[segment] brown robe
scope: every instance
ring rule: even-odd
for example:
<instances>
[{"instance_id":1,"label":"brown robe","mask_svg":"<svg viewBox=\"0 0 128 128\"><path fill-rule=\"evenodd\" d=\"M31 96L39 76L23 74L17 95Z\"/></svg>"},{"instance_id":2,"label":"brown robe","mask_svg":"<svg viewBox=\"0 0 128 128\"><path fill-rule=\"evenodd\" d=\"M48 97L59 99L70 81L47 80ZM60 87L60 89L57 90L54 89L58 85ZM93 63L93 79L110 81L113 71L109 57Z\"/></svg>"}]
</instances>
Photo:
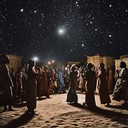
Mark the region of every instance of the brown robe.
<instances>
[{"instance_id":1,"label":"brown robe","mask_svg":"<svg viewBox=\"0 0 128 128\"><path fill-rule=\"evenodd\" d=\"M101 69L103 70L99 70L98 75L98 80L97 78L98 82L98 85L99 93L101 104L110 103L111 102L110 99L108 91L108 87L107 74L105 69Z\"/></svg>"}]
</instances>

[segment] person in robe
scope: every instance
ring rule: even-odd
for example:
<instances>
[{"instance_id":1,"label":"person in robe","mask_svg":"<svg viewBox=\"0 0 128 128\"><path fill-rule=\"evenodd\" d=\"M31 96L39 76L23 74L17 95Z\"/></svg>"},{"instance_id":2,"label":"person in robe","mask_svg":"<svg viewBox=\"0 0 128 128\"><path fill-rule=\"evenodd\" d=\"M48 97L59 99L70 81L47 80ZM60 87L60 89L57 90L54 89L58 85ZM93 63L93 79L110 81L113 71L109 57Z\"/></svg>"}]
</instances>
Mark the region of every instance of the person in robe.
<instances>
[{"instance_id":1,"label":"person in robe","mask_svg":"<svg viewBox=\"0 0 128 128\"><path fill-rule=\"evenodd\" d=\"M97 87L99 91L99 93L101 104L105 104L105 106L110 106L111 101L109 96L108 87L108 80L107 76L108 78L107 72L104 67L104 64L102 63L101 62L99 67L98 74L98 79L97 77L98 82L96 83L98 83Z\"/></svg>"},{"instance_id":2,"label":"person in robe","mask_svg":"<svg viewBox=\"0 0 128 128\"><path fill-rule=\"evenodd\" d=\"M48 80L48 67L46 65L42 71L42 75L43 83L42 82L43 86L43 95L47 97L45 98L50 98L50 95L48 91L49 88L48 83L49 83Z\"/></svg>"},{"instance_id":3,"label":"person in robe","mask_svg":"<svg viewBox=\"0 0 128 128\"><path fill-rule=\"evenodd\" d=\"M58 76L59 86L59 90L60 94L62 91L65 92L66 92L65 85L64 81L63 72L60 66L58 69Z\"/></svg>"},{"instance_id":4,"label":"person in robe","mask_svg":"<svg viewBox=\"0 0 128 128\"><path fill-rule=\"evenodd\" d=\"M9 111L13 110L12 108L13 92L13 87L14 87L11 77L9 73L9 69L7 64L9 64L9 60L10 61L6 54L1 54L0 57L0 85L2 96L2 103L4 107L4 108L3 112L4 111L10 110Z\"/></svg>"},{"instance_id":5,"label":"person in robe","mask_svg":"<svg viewBox=\"0 0 128 128\"><path fill-rule=\"evenodd\" d=\"M128 69L126 67L126 63L125 62L121 62L120 65L121 70L120 71L119 75L116 82L114 90L112 96L113 96L113 100L115 100L119 101L124 100L125 101L123 105L127 105L128 103Z\"/></svg>"},{"instance_id":6,"label":"person in robe","mask_svg":"<svg viewBox=\"0 0 128 128\"><path fill-rule=\"evenodd\" d=\"M86 94L85 99L85 104L90 108L95 108L96 107L94 94L96 89L96 75L95 71L92 70L93 65L90 63L87 65L87 71L85 73L86 89L86 91L85 96Z\"/></svg>"},{"instance_id":7,"label":"person in robe","mask_svg":"<svg viewBox=\"0 0 128 128\"><path fill-rule=\"evenodd\" d=\"M43 83L42 70L39 66L36 70L37 70L37 96L40 101L41 99L41 98L43 95L44 88L43 87Z\"/></svg>"},{"instance_id":8,"label":"person in robe","mask_svg":"<svg viewBox=\"0 0 128 128\"><path fill-rule=\"evenodd\" d=\"M73 64L71 67L70 72L69 79L70 77L70 85L67 95L67 100L66 101L71 103L75 103L75 105L78 101L78 97L76 91L76 89L78 86L77 76L78 74L76 65Z\"/></svg>"},{"instance_id":9,"label":"person in robe","mask_svg":"<svg viewBox=\"0 0 128 128\"><path fill-rule=\"evenodd\" d=\"M28 111L28 113L35 114L35 111L34 111L36 108L36 103L37 89L37 75L35 69L35 62L33 60L29 60L28 63L29 66L27 74L28 78L27 78L26 93L26 100Z\"/></svg>"}]
</instances>

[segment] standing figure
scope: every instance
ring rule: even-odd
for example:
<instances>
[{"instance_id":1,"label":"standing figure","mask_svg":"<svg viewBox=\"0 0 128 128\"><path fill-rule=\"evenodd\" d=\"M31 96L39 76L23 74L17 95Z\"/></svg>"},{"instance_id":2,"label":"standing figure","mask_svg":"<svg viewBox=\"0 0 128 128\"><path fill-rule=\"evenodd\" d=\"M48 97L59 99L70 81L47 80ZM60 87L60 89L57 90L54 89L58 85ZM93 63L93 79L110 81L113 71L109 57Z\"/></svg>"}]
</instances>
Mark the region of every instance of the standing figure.
<instances>
[{"instance_id":1,"label":"standing figure","mask_svg":"<svg viewBox=\"0 0 128 128\"><path fill-rule=\"evenodd\" d=\"M2 94L2 97L4 108L3 112L4 111L9 110L13 110L12 107L13 92L13 88L14 86L12 80L10 76L9 71L7 64L9 64L9 60L7 56L4 54L3 53L0 57L0 86Z\"/></svg>"},{"instance_id":2,"label":"standing figure","mask_svg":"<svg viewBox=\"0 0 128 128\"><path fill-rule=\"evenodd\" d=\"M49 86L48 85L48 68L49 67L45 66L43 71L42 72L43 86L43 90L44 88L43 93L44 91L44 96L46 96L46 98L50 98L50 96L48 90Z\"/></svg>"},{"instance_id":3,"label":"standing figure","mask_svg":"<svg viewBox=\"0 0 128 128\"><path fill-rule=\"evenodd\" d=\"M96 76L95 71L92 70L93 65L90 63L89 63L87 67L87 71L85 73L86 87L86 94L85 105L86 103L89 108L93 108L96 107L94 94L96 87Z\"/></svg>"},{"instance_id":4,"label":"standing figure","mask_svg":"<svg viewBox=\"0 0 128 128\"><path fill-rule=\"evenodd\" d=\"M13 99L15 103L16 100L16 95L17 83L16 70L15 72L14 67L10 69L10 75L14 86L13 89Z\"/></svg>"},{"instance_id":5,"label":"standing figure","mask_svg":"<svg viewBox=\"0 0 128 128\"><path fill-rule=\"evenodd\" d=\"M52 67L49 71L49 85L48 92L50 95L54 93L54 82L55 76L54 78L55 74L56 74L54 69Z\"/></svg>"},{"instance_id":6,"label":"standing figure","mask_svg":"<svg viewBox=\"0 0 128 128\"><path fill-rule=\"evenodd\" d=\"M79 87L78 87L82 93L83 92L85 91L85 82L84 78L85 72L83 69L80 69L80 74L79 83Z\"/></svg>"},{"instance_id":7,"label":"standing figure","mask_svg":"<svg viewBox=\"0 0 128 128\"><path fill-rule=\"evenodd\" d=\"M41 100L41 96L43 96L43 92L44 88L43 89L43 84L42 71L40 67L39 67L35 70L37 70L37 96L39 100Z\"/></svg>"},{"instance_id":8,"label":"standing figure","mask_svg":"<svg viewBox=\"0 0 128 128\"><path fill-rule=\"evenodd\" d=\"M64 89L65 86L64 81L63 72L61 68L59 66L58 71L58 75L59 87L60 94L62 91L65 92L65 87Z\"/></svg>"},{"instance_id":9,"label":"standing figure","mask_svg":"<svg viewBox=\"0 0 128 128\"><path fill-rule=\"evenodd\" d=\"M78 85L77 76L78 75L77 68L74 64L73 66L72 64L70 72L70 77L69 75L70 79L70 86L69 90L67 94L67 100L65 101L69 102L72 102L77 103L78 101L78 97L76 93L76 89Z\"/></svg>"},{"instance_id":10,"label":"standing figure","mask_svg":"<svg viewBox=\"0 0 128 128\"><path fill-rule=\"evenodd\" d=\"M126 67L126 63L125 62L121 62L120 65L121 70L117 79L115 86L114 91L112 95L113 96L113 100L118 100L116 101L124 100L125 101L124 105L127 105L128 97L128 69Z\"/></svg>"},{"instance_id":11,"label":"standing figure","mask_svg":"<svg viewBox=\"0 0 128 128\"><path fill-rule=\"evenodd\" d=\"M101 104L106 104L104 105L109 106L110 101L111 103L108 91L108 86L107 73L104 67L104 64L102 63L101 62L99 67L98 74L98 79L96 80L98 80L97 84L98 82L97 88L98 86L99 93Z\"/></svg>"},{"instance_id":12,"label":"standing figure","mask_svg":"<svg viewBox=\"0 0 128 128\"><path fill-rule=\"evenodd\" d=\"M109 93L112 93L114 88L114 83L115 81L114 74L112 66L111 65L108 69L108 89Z\"/></svg>"},{"instance_id":13,"label":"standing figure","mask_svg":"<svg viewBox=\"0 0 128 128\"><path fill-rule=\"evenodd\" d=\"M29 60L28 62L29 66L27 74L28 76L27 84L26 89L27 104L28 112L34 114L34 110L36 107L36 102L37 90L37 86L36 88L37 84L37 75L35 71L35 62L33 60Z\"/></svg>"},{"instance_id":14,"label":"standing figure","mask_svg":"<svg viewBox=\"0 0 128 128\"><path fill-rule=\"evenodd\" d=\"M23 96L24 88L23 77L23 73L21 68L20 67L17 73L17 95L19 102L23 103Z\"/></svg>"},{"instance_id":15,"label":"standing figure","mask_svg":"<svg viewBox=\"0 0 128 128\"><path fill-rule=\"evenodd\" d=\"M69 82L70 84L69 76L70 72L69 67L70 66L65 67L64 73L63 77L64 75L64 82L67 90L68 88L69 90Z\"/></svg>"}]
</instances>

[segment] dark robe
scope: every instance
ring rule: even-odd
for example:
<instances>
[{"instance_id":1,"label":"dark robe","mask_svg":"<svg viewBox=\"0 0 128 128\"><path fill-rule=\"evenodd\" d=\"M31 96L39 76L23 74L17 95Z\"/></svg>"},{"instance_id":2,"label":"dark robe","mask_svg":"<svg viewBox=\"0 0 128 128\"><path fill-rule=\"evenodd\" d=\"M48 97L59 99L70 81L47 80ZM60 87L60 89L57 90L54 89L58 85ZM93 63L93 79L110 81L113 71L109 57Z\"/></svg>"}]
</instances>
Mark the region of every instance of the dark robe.
<instances>
[{"instance_id":1,"label":"dark robe","mask_svg":"<svg viewBox=\"0 0 128 128\"><path fill-rule=\"evenodd\" d=\"M108 91L108 84L107 77L107 73L105 69L101 69L103 70L99 70L98 75L98 85L99 93L101 104L104 104L112 102L110 100L110 99Z\"/></svg>"},{"instance_id":2,"label":"dark robe","mask_svg":"<svg viewBox=\"0 0 128 128\"><path fill-rule=\"evenodd\" d=\"M85 103L86 103L88 107L95 107L96 106L95 101L94 93L96 88L96 76L94 71L90 70L89 70L85 73L86 87L86 96Z\"/></svg>"},{"instance_id":3,"label":"dark robe","mask_svg":"<svg viewBox=\"0 0 128 128\"><path fill-rule=\"evenodd\" d=\"M26 92L27 98L27 107L29 111L33 111L36 107L36 103L37 89L37 81L36 80L37 76L35 72L32 68L29 68L28 71L28 75L27 88L26 86L27 90Z\"/></svg>"}]
</instances>

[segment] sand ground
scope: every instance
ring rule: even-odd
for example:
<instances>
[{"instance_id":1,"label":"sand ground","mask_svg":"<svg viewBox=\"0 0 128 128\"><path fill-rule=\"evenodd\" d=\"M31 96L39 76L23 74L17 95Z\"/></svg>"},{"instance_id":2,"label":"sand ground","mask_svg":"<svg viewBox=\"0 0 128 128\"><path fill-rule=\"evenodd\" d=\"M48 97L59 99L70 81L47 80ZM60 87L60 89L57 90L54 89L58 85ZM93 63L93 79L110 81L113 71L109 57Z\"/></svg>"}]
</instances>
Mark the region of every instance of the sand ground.
<instances>
[{"instance_id":1,"label":"sand ground","mask_svg":"<svg viewBox=\"0 0 128 128\"><path fill-rule=\"evenodd\" d=\"M104 107L106 106L100 104L99 97L99 95L95 95L96 103L98 107L96 110L90 110L85 106L83 106L83 102L85 101L85 95L78 92L78 103L77 105L71 104L67 104L66 99L66 94L55 94L50 97L52 97L51 99L47 99L37 100L37 106L36 110L39 114L37 115L26 114L27 109L25 105L21 106L17 106L13 107L16 111L10 111L2 112L3 107L0 107L0 128L51 128L128 128L128 107L123 107L121 106L121 102L112 101L111 106L109 107Z\"/></svg>"}]
</instances>

